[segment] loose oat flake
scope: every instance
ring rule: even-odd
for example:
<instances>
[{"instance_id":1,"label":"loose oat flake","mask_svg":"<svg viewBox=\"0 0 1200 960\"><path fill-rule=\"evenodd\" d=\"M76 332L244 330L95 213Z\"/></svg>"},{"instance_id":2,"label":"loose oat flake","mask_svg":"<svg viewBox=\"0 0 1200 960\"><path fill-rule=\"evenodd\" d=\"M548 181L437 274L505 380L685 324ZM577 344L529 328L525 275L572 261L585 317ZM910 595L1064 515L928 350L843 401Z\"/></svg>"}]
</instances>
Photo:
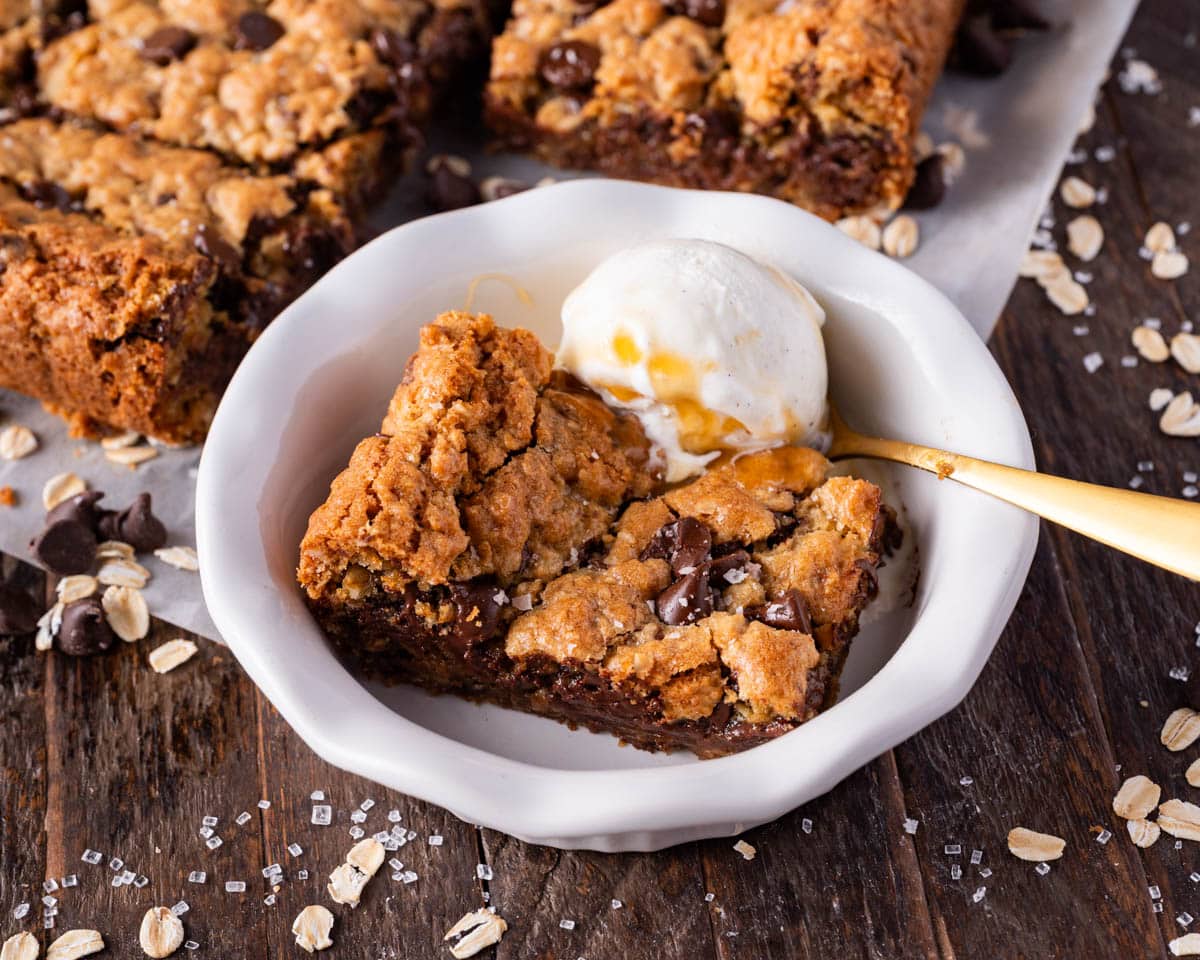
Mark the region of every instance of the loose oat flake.
<instances>
[{"instance_id":1,"label":"loose oat flake","mask_svg":"<svg viewBox=\"0 0 1200 960\"><path fill-rule=\"evenodd\" d=\"M114 450L121 449L133 446L139 443L142 439L142 435L135 431L126 431L122 433L104 437L100 441L101 447L105 450Z\"/></svg>"},{"instance_id":2,"label":"loose oat flake","mask_svg":"<svg viewBox=\"0 0 1200 960\"><path fill-rule=\"evenodd\" d=\"M101 562L113 559L135 560L135 550L130 544L120 541L110 540L102 542L97 546L96 559Z\"/></svg>"},{"instance_id":3,"label":"loose oat flake","mask_svg":"<svg viewBox=\"0 0 1200 960\"><path fill-rule=\"evenodd\" d=\"M85 574L67 576L60 580L55 588L60 602L67 604L92 596L98 590L98 582L96 578Z\"/></svg>"},{"instance_id":4,"label":"loose oat flake","mask_svg":"<svg viewBox=\"0 0 1200 960\"><path fill-rule=\"evenodd\" d=\"M1147 848L1153 845L1159 838L1161 834L1161 829L1157 823L1143 819L1132 819L1127 821L1126 825L1131 841L1140 848Z\"/></svg>"},{"instance_id":5,"label":"loose oat flake","mask_svg":"<svg viewBox=\"0 0 1200 960\"><path fill-rule=\"evenodd\" d=\"M99 952L106 947L102 937L98 931L89 929L75 929L66 932L56 939L50 946L47 951L45 960L72 960Z\"/></svg>"},{"instance_id":6,"label":"loose oat flake","mask_svg":"<svg viewBox=\"0 0 1200 960\"><path fill-rule=\"evenodd\" d=\"M1131 334L1131 340L1132 344L1142 358L1150 362L1158 363L1166 361L1170 357L1171 353L1163 336L1159 331L1146 326L1141 325L1134 328Z\"/></svg>"},{"instance_id":7,"label":"loose oat flake","mask_svg":"<svg viewBox=\"0 0 1200 960\"><path fill-rule=\"evenodd\" d=\"M22 932L8 938L0 949L0 960L37 960L40 952L40 944L29 932Z\"/></svg>"},{"instance_id":8,"label":"loose oat flake","mask_svg":"<svg viewBox=\"0 0 1200 960\"><path fill-rule=\"evenodd\" d=\"M159 960L170 956L182 945L184 938L184 926L179 917L166 907L157 906L150 909L144 914L139 933L139 944L146 955Z\"/></svg>"},{"instance_id":9,"label":"loose oat flake","mask_svg":"<svg viewBox=\"0 0 1200 960\"><path fill-rule=\"evenodd\" d=\"M1195 374L1200 373L1200 336L1192 333L1180 332L1172 338L1170 346L1170 354L1183 369L1189 373Z\"/></svg>"},{"instance_id":10,"label":"loose oat flake","mask_svg":"<svg viewBox=\"0 0 1200 960\"><path fill-rule=\"evenodd\" d=\"M745 840L740 840L733 845L733 849L741 855L745 860L750 861L756 857L757 852L756 848Z\"/></svg>"},{"instance_id":11,"label":"loose oat flake","mask_svg":"<svg viewBox=\"0 0 1200 960\"><path fill-rule=\"evenodd\" d=\"M882 233L882 248L890 256L896 258L907 258L915 252L919 243L919 229L917 221L912 217L906 214L901 214L893 219L884 229Z\"/></svg>"},{"instance_id":12,"label":"loose oat flake","mask_svg":"<svg viewBox=\"0 0 1200 960\"><path fill-rule=\"evenodd\" d=\"M1071 176L1064 179L1060 187L1060 195L1063 201L1067 206L1078 209L1092 206L1096 200L1096 191L1094 187L1077 176Z\"/></svg>"},{"instance_id":13,"label":"loose oat flake","mask_svg":"<svg viewBox=\"0 0 1200 960\"><path fill-rule=\"evenodd\" d=\"M181 570L196 572L199 568L198 558L195 550L187 546L173 546L154 550L154 556L171 566Z\"/></svg>"},{"instance_id":14,"label":"loose oat flake","mask_svg":"<svg viewBox=\"0 0 1200 960\"><path fill-rule=\"evenodd\" d=\"M1136 820L1143 819L1158 806L1161 796L1161 788L1146 776L1138 775L1125 780L1112 802L1112 808L1117 815L1127 820Z\"/></svg>"},{"instance_id":15,"label":"loose oat flake","mask_svg":"<svg viewBox=\"0 0 1200 960\"><path fill-rule=\"evenodd\" d=\"M877 223L870 217L863 215L848 216L836 222L836 226L845 234L872 250L879 250L881 245L881 232Z\"/></svg>"},{"instance_id":16,"label":"loose oat flake","mask_svg":"<svg viewBox=\"0 0 1200 960\"><path fill-rule=\"evenodd\" d=\"M11 424L0 431L0 458L10 461L19 460L33 453L38 447L38 441L36 435L27 427L17 424Z\"/></svg>"},{"instance_id":17,"label":"loose oat flake","mask_svg":"<svg viewBox=\"0 0 1200 960\"><path fill-rule=\"evenodd\" d=\"M1008 847L1011 853L1020 859L1032 862L1042 862L1058 859L1062 856L1066 841L1056 836L1040 833L1019 827L1010 831L1007 838Z\"/></svg>"},{"instance_id":18,"label":"loose oat flake","mask_svg":"<svg viewBox=\"0 0 1200 960\"><path fill-rule=\"evenodd\" d=\"M447 931L443 938L444 942L459 936L458 941L451 946L450 953L457 960L464 960L499 942L507 929L507 922L491 909L481 909L466 914Z\"/></svg>"},{"instance_id":19,"label":"loose oat flake","mask_svg":"<svg viewBox=\"0 0 1200 960\"><path fill-rule=\"evenodd\" d=\"M77 475L70 472L57 474L45 482L42 493L42 500L44 508L48 511L58 504L87 490L87 483Z\"/></svg>"},{"instance_id":20,"label":"loose oat flake","mask_svg":"<svg viewBox=\"0 0 1200 960\"><path fill-rule=\"evenodd\" d=\"M1040 281L1046 280L1055 275L1067 272L1065 263L1057 252L1048 250L1027 250L1018 269L1021 277L1036 279Z\"/></svg>"},{"instance_id":21,"label":"loose oat flake","mask_svg":"<svg viewBox=\"0 0 1200 960\"><path fill-rule=\"evenodd\" d=\"M326 907L319 905L309 905L298 914L293 923L292 931L296 938L296 945L310 953L328 948L334 944L330 936L334 921L334 917Z\"/></svg>"},{"instance_id":22,"label":"loose oat flake","mask_svg":"<svg viewBox=\"0 0 1200 960\"><path fill-rule=\"evenodd\" d=\"M327 891L334 902L357 907L360 901L361 894L366 884L375 874L383 863L385 858L385 851L381 843L373 838L367 838L354 845L346 856L346 860L331 873Z\"/></svg>"},{"instance_id":23,"label":"loose oat flake","mask_svg":"<svg viewBox=\"0 0 1200 960\"><path fill-rule=\"evenodd\" d=\"M139 589L145 587L150 578L150 571L132 559L111 559L103 562L97 574L97 579L100 584L107 586L118 586Z\"/></svg>"},{"instance_id":24,"label":"loose oat flake","mask_svg":"<svg viewBox=\"0 0 1200 960\"><path fill-rule=\"evenodd\" d=\"M1173 956L1200 956L1200 933L1190 933L1172 940L1168 944L1170 951Z\"/></svg>"},{"instance_id":25,"label":"loose oat flake","mask_svg":"<svg viewBox=\"0 0 1200 960\"><path fill-rule=\"evenodd\" d=\"M1177 279L1187 273L1189 265L1188 257L1179 250L1164 250L1155 254L1151 263L1151 272L1156 278L1167 280Z\"/></svg>"},{"instance_id":26,"label":"loose oat flake","mask_svg":"<svg viewBox=\"0 0 1200 960\"><path fill-rule=\"evenodd\" d=\"M1161 743L1171 751L1176 752L1185 749L1200 738L1200 714L1189 708L1183 707L1172 712L1168 717L1163 726L1160 737Z\"/></svg>"},{"instance_id":27,"label":"loose oat flake","mask_svg":"<svg viewBox=\"0 0 1200 960\"><path fill-rule=\"evenodd\" d=\"M1088 306L1090 302L1087 292L1068 272L1053 275L1046 281L1040 281L1049 300L1063 314L1069 316L1076 315L1084 311Z\"/></svg>"},{"instance_id":28,"label":"loose oat flake","mask_svg":"<svg viewBox=\"0 0 1200 960\"><path fill-rule=\"evenodd\" d=\"M1159 426L1163 433L1171 436L1186 437L1200 436L1200 405L1196 404L1190 392L1185 391L1175 396L1163 410L1159 420Z\"/></svg>"},{"instance_id":29,"label":"loose oat flake","mask_svg":"<svg viewBox=\"0 0 1200 960\"><path fill-rule=\"evenodd\" d=\"M194 642L183 638L177 638L168 641L151 651L148 658L150 665L154 671L160 674L164 674L176 668L188 660L197 652L198 648Z\"/></svg>"},{"instance_id":30,"label":"loose oat flake","mask_svg":"<svg viewBox=\"0 0 1200 960\"><path fill-rule=\"evenodd\" d=\"M1159 808L1157 823L1163 831L1175 837L1187 840L1200 841L1200 806L1176 799L1164 802Z\"/></svg>"},{"instance_id":31,"label":"loose oat flake","mask_svg":"<svg viewBox=\"0 0 1200 960\"><path fill-rule=\"evenodd\" d=\"M1158 253L1175 249L1176 245L1175 233L1171 226L1165 222L1159 221L1152 225L1144 236L1143 246L1152 253Z\"/></svg>"},{"instance_id":32,"label":"loose oat flake","mask_svg":"<svg viewBox=\"0 0 1200 960\"><path fill-rule=\"evenodd\" d=\"M102 598L102 606L110 626L119 637L126 642L133 642L144 638L149 630L149 612L144 597L138 590L123 586L112 586L107 589Z\"/></svg>"},{"instance_id":33,"label":"loose oat flake","mask_svg":"<svg viewBox=\"0 0 1200 960\"><path fill-rule=\"evenodd\" d=\"M135 467L159 456L159 452L157 448L147 445L129 446L116 449L110 449L105 451L105 458L115 464L131 467Z\"/></svg>"},{"instance_id":34,"label":"loose oat flake","mask_svg":"<svg viewBox=\"0 0 1200 960\"><path fill-rule=\"evenodd\" d=\"M1095 217L1088 215L1082 215L1070 221L1067 226L1068 248L1074 255L1085 262L1093 260L1098 254L1104 242L1105 235L1102 227Z\"/></svg>"}]
</instances>

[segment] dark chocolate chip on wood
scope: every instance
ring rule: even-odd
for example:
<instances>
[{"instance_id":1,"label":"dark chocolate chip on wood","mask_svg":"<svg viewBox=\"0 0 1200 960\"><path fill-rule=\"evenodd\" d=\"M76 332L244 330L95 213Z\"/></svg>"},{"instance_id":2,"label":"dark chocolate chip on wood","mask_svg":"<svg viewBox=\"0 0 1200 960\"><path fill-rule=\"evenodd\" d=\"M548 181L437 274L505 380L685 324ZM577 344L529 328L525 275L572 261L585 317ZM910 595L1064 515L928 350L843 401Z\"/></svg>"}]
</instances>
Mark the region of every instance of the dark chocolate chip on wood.
<instances>
[{"instance_id":1,"label":"dark chocolate chip on wood","mask_svg":"<svg viewBox=\"0 0 1200 960\"><path fill-rule=\"evenodd\" d=\"M554 44L542 53L539 64L539 71L543 79L553 87L568 90L578 90L590 87L601 58L601 52L596 46L581 40L569 40Z\"/></svg>"},{"instance_id":2,"label":"dark chocolate chip on wood","mask_svg":"<svg viewBox=\"0 0 1200 960\"><path fill-rule=\"evenodd\" d=\"M723 24L725 16L725 0L678 0L672 3L670 9L675 13L686 16L705 26L718 27Z\"/></svg>"},{"instance_id":3,"label":"dark chocolate chip on wood","mask_svg":"<svg viewBox=\"0 0 1200 960\"><path fill-rule=\"evenodd\" d=\"M432 173L427 196L432 207L439 211L458 209L480 203L482 199L479 189L470 178L455 172L447 165L439 165Z\"/></svg>"},{"instance_id":4,"label":"dark chocolate chip on wood","mask_svg":"<svg viewBox=\"0 0 1200 960\"><path fill-rule=\"evenodd\" d=\"M201 224L197 229L194 235L193 242L196 249L202 254L216 261L219 265L227 270L236 271L241 265L241 256L235 247L220 237L218 233L207 225Z\"/></svg>"},{"instance_id":5,"label":"dark chocolate chip on wood","mask_svg":"<svg viewBox=\"0 0 1200 960\"><path fill-rule=\"evenodd\" d=\"M972 16L964 21L959 30L956 49L956 65L966 72L981 76L996 76L1005 71L1011 62L1011 47L1009 41L994 29L989 15Z\"/></svg>"},{"instance_id":6,"label":"dark chocolate chip on wood","mask_svg":"<svg viewBox=\"0 0 1200 960\"><path fill-rule=\"evenodd\" d=\"M924 159L917 165L915 178L904 203L905 209L916 210L924 210L933 208L940 204L944 197L946 189L945 166L943 156L939 153L934 153Z\"/></svg>"},{"instance_id":7,"label":"dark chocolate chip on wood","mask_svg":"<svg viewBox=\"0 0 1200 960\"><path fill-rule=\"evenodd\" d=\"M746 611L747 616L760 621L773 628L810 634L812 629L805 602L797 590L789 590L783 597Z\"/></svg>"},{"instance_id":8,"label":"dark chocolate chip on wood","mask_svg":"<svg viewBox=\"0 0 1200 960\"><path fill-rule=\"evenodd\" d=\"M38 619L44 612L30 594L13 585L0 583L0 635L15 635L31 633L36 629Z\"/></svg>"},{"instance_id":9,"label":"dark chocolate chip on wood","mask_svg":"<svg viewBox=\"0 0 1200 960\"><path fill-rule=\"evenodd\" d=\"M182 59L195 45L197 37L190 30L176 25L168 25L153 31L142 43L141 54L143 58L159 65L164 66L176 60Z\"/></svg>"},{"instance_id":10,"label":"dark chocolate chip on wood","mask_svg":"<svg viewBox=\"0 0 1200 960\"><path fill-rule=\"evenodd\" d=\"M97 509L96 505L104 496L103 492L90 490L76 495L59 503L47 513L44 524L48 526L61 520L69 520L82 524L97 533L99 519L102 512Z\"/></svg>"},{"instance_id":11,"label":"dark chocolate chip on wood","mask_svg":"<svg viewBox=\"0 0 1200 960\"><path fill-rule=\"evenodd\" d=\"M678 625L692 622L710 614L714 607L712 594L705 571L696 570L681 577L660 593L656 601L656 608L660 620L669 625Z\"/></svg>"},{"instance_id":12,"label":"dark chocolate chip on wood","mask_svg":"<svg viewBox=\"0 0 1200 960\"><path fill-rule=\"evenodd\" d=\"M250 11L240 16L235 26L235 49L241 50L260 51L268 49L283 36L285 29L279 21L260 11Z\"/></svg>"},{"instance_id":13,"label":"dark chocolate chip on wood","mask_svg":"<svg viewBox=\"0 0 1200 960\"><path fill-rule=\"evenodd\" d=\"M150 493L142 493L137 496L132 504L116 517L115 526L116 538L129 544L138 552L150 552L164 546L167 541L167 532L165 527L152 511L152 499Z\"/></svg>"},{"instance_id":14,"label":"dark chocolate chip on wood","mask_svg":"<svg viewBox=\"0 0 1200 960\"><path fill-rule=\"evenodd\" d=\"M116 638L108 622L99 597L89 597L66 605L63 609L61 625L56 638L57 647L64 653L76 656L88 656L106 651L112 647Z\"/></svg>"},{"instance_id":15,"label":"dark chocolate chip on wood","mask_svg":"<svg viewBox=\"0 0 1200 960\"><path fill-rule=\"evenodd\" d=\"M34 540L31 545L35 557L49 570L62 576L85 573L90 570L94 561L97 545L96 535L87 525L71 520L60 520L47 526Z\"/></svg>"}]
</instances>

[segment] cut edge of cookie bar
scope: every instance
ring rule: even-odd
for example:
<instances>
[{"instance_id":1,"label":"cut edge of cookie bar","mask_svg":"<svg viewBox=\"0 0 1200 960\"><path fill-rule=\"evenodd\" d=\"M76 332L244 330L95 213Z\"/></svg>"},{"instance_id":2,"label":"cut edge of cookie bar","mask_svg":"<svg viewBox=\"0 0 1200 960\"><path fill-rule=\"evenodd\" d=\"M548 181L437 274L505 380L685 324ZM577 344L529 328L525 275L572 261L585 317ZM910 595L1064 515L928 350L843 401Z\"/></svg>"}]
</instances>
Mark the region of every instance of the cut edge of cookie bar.
<instances>
[{"instance_id":1,"label":"cut edge of cookie bar","mask_svg":"<svg viewBox=\"0 0 1200 960\"><path fill-rule=\"evenodd\" d=\"M613 176L686 187L760 192L801 205L828 219L900 205L915 175L914 143L923 111L950 48L963 5L961 0L937 0L928 4L899 4L886 0L801 1L783 7L763 0L735 0L694 5L695 17L676 16L660 0L615 0L579 17L569 0L518 0L504 32L494 40L491 74L485 97L486 119L501 144L560 166L598 170Z\"/></svg>"},{"instance_id":2,"label":"cut edge of cookie bar","mask_svg":"<svg viewBox=\"0 0 1200 960\"><path fill-rule=\"evenodd\" d=\"M0 290L0 384L36 397L85 434L104 427L133 430L171 442L194 442L203 438L225 384L256 334L282 309L355 245L352 224L329 187L285 175L261 176L224 164L211 153L162 145L47 118L29 118L0 127L0 268L5 278Z\"/></svg>"},{"instance_id":3,"label":"cut edge of cookie bar","mask_svg":"<svg viewBox=\"0 0 1200 960\"><path fill-rule=\"evenodd\" d=\"M740 750L784 733L830 706L860 611L875 593L875 572L894 522L876 487L864 481L826 475L828 463L818 452L794 447L743 457L656 497L658 479L640 466L647 444L636 423L623 421L594 395L549 371L549 358L528 333L492 328L491 321L450 313L425 331L379 435L363 441L313 517L301 548L299 581L317 620L346 661L369 676L487 701L609 733L646 750L688 749L707 757ZM564 478L583 463L597 470L584 497L576 478L551 497L527 495L544 479L545 453ZM547 530L530 521L562 513L574 518ZM604 447L604 432L619 425L631 439ZM511 423L492 423L499 407L517 412ZM486 438L475 431L486 422L494 428Z\"/></svg>"}]
</instances>

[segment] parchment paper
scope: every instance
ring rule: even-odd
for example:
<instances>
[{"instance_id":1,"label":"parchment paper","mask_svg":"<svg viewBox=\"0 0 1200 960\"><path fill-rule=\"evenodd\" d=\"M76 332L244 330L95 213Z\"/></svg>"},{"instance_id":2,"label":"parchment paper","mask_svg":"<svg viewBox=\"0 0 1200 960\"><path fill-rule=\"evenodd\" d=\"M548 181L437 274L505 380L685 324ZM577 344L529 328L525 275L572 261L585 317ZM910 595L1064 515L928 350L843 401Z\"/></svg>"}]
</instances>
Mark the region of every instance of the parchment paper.
<instances>
[{"instance_id":1,"label":"parchment paper","mask_svg":"<svg viewBox=\"0 0 1200 960\"><path fill-rule=\"evenodd\" d=\"M938 209L920 214L921 245L906 263L953 299L983 338L990 333L1016 279L1016 268L1078 130L1079 123L1095 93L1136 5L1136 0L1061 0L1046 6L1060 26L1046 34L1022 39L1012 68L1002 78L984 81L950 75L941 80L923 126L937 141L954 140L965 145L966 167ZM27 544L42 522L41 488L47 478L62 471L73 471L107 494L104 506L123 507L144 489L153 493L155 511L168 527L171 543L194 546L193 507L199 449L169 450L133 471L107 462L99 445L68 439L61 421L45 413L36 401L0 389L0 424L19 422L34 430L42 444L35 454L17 462L0 461L0 485L11 485L21 498L16 508L0 508L0 550L31 560ZM198 574L175 570L152 557L143 561L154 573L145 595L154 616L214 639L217 634L204 606ZM461 153L472 160L476 175L502 175L529 182L568 175L518 157L481 155L477 144L452 135L434 136L432 151ZM424 214L419 179L403 182L372 220L382 230Z\"/></svg>"}]
</instances>

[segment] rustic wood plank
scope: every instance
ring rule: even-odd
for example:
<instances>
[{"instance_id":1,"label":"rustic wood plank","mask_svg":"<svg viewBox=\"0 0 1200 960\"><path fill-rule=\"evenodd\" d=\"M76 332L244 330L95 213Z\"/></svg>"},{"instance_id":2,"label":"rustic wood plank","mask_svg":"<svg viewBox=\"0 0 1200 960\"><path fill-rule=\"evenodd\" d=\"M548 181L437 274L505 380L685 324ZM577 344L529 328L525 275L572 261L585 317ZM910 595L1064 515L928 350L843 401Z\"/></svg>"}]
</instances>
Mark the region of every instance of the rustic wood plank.
<instances>
[{"instance_id":1,"label":"rustic wood plank","mask_svg":"<svg viewBox=\"0 0 1200 960\"><path fill-rule=\"evenodd\" d=\"M40 656L35 652L33 636L0 638L0 820L0 939L24 930L41 934L41 881L45 877L43 824L45 813L46 781L45 751L46 739L42 692L43 670ZM40 598L44 590L44 576L33 568L0 554L0 577ZM23 901L31 904L29 915L22 920L15 919L12 910Z\"/></svg>"}]
</instances>

